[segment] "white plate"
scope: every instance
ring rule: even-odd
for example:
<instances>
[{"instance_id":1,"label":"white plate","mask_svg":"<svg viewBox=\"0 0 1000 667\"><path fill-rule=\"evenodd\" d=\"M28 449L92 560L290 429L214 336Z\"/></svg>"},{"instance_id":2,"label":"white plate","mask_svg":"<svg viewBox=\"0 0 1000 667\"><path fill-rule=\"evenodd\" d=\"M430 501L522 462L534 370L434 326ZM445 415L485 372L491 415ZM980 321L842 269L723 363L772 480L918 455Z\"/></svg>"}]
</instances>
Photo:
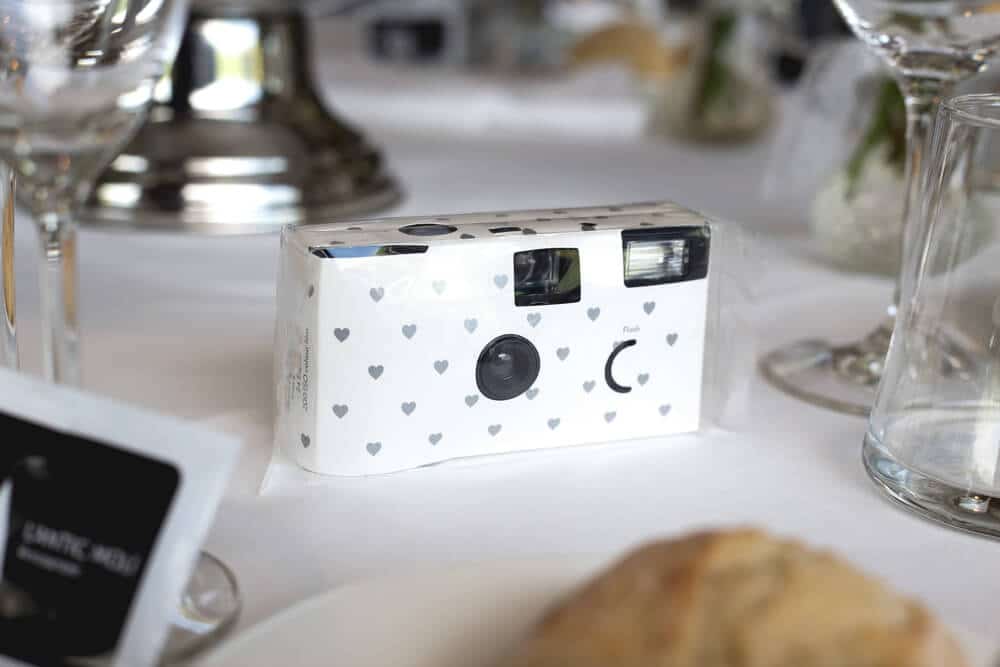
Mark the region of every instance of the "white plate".
<instances>
[{"instance_id":1,"label":"white plate","mask_svg":"<svg viewBox=\"0 0 1000 667\"><path fill-rule=\"evenodd\" d=\"M536 622L546 608L598 569L602 562L595 560L566 559L503 562L368 580L341 587L303 602L262 623L224 645L198 663L199 667L325 667L332 665L358 667L487 667L497 663ZM956 632L974 666L989 667L994 646L965 632Z\"/></svg>"}]
</instances>

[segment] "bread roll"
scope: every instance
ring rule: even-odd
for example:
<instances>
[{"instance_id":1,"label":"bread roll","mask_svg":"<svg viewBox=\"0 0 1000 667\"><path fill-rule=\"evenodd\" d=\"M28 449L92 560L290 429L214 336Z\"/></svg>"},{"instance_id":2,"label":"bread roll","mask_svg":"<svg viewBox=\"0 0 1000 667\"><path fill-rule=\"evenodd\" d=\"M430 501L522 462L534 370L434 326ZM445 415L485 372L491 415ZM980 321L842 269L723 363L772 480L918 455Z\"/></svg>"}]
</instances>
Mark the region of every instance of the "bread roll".
<instances>
[{"instance_id":1,"label":"bread roll","mask_svg":"<svg viewBox=\"0 0 1000 667\"><path fill-rule=\"evenodd\" d=\"M751 531L705 533L651 544L631 553L550 612L505 667L962 667L967 665L954 641L920 604L901 597L833 555Z\"/></svg>"}]
</instances>

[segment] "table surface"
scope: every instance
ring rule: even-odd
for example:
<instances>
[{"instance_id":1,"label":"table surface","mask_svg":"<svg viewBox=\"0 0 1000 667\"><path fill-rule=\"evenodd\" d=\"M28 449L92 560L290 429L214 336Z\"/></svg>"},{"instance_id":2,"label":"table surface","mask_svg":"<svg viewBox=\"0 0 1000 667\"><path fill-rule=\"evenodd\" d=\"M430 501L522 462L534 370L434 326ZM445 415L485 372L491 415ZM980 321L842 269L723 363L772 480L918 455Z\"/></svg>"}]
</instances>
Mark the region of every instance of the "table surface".
<instances>
[{"instance_id":1,"label":"table surface","mask_svg":"<svg viewBox=\"0 0 1000 667\"><path fill-rule=\"evenodd\" d=\"M1000 545L921 521L884 500L862 471L859 449L866 422L797 403L753 377L746 424L730 431L640 445L624 444L512 457L481 466L443 466L384 477L348 479L261 496L255 492L271 450L271 364L277 236L203 238L87 230L80 236L84 381L88 389L236 433L246 439L243 459L205 546L236 571L246 603L238 631L331 586L362 577L455 563L565 554L609 555L645 539L704 527L753 525L833 548L899 588L919 596L950 622L995 637L1000 616ZM748 330L762 350L809 335L849 339L877 319L892 290L887 280L834 273L815 260L807 250L801 205L762 198L760 179L768 153L767 142L746 149L701 148L657 140L409 133L396 129L374 132L408 191L400 215L598 204L668 198L741 222L761 234L756 331ZM30 222L23 215L17 228L19 312L23 365L30 373L38 370L38 295L33 262L37 247Z\"/></svg>"}]
</instances>

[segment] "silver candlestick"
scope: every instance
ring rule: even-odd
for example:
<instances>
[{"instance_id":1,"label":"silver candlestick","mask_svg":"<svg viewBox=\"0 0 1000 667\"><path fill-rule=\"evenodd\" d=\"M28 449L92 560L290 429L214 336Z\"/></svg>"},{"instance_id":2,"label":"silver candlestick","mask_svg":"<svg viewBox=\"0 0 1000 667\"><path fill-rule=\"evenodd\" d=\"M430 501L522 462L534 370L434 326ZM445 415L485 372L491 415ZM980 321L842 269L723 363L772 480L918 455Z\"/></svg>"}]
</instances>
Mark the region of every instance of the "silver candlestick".
<instances>
[{"instance_id":1,"label":"silver candlestick","mask_svg":"<svg viewBox=\"0 0 1000 667\"><path fill-rule=\"evenodd\" d=\"M400 199L400 191L377 150L325 107L314 87L311 73L309 38L304 11L298 3L221 0L195 0L182 46L170 74L160 82L148 120L124 151L101 176L80 218L84 224L114 225L131 228L157 228L209 233L243 233L273 230L284 224L360 215L391 206Z\"/></svg>"}]
</instances>

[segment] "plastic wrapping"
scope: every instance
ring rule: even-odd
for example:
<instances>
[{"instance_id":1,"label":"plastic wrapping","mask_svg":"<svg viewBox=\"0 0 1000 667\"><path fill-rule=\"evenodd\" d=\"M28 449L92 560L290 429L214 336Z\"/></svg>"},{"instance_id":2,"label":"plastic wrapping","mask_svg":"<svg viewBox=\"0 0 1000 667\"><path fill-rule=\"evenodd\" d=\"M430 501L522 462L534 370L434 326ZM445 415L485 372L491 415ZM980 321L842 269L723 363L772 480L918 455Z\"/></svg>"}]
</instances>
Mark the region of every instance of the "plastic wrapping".
<instances>
[{"instance_id":1,"label":"plastic wrapping","mask_svg":"<svg viewBox=\"0 0 1000 667\"><path fill-rule=\"evenodd\" d=\"M507 212L391 219L286 228L283 233L275 348L276 401L275 460L321 474L352 476L393 472L468 457L687 433L739 417L753 358L745 307L749 297L742 280L746 251L740 230L665 202L582 209Z\"/></svg>"}]
</instances>

